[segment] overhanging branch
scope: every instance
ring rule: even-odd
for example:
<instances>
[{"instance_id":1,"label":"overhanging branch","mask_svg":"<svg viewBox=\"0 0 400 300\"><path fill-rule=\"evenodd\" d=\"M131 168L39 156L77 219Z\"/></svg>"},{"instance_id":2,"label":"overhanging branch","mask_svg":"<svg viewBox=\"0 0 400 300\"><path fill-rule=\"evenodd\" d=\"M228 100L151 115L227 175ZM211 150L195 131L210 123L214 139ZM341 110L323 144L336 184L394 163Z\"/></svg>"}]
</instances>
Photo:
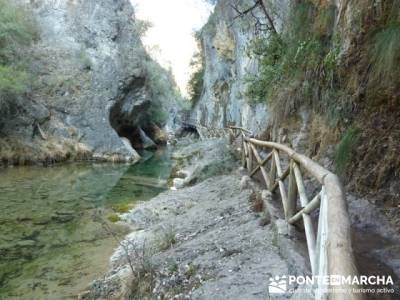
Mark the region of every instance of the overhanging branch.
<instances>
[{"instance_id":1,"label":"overhanging branch","mask_svg":"<svg viewBox=\"0 0 400 300\"><path fill-rule=\"evenodd\" d=\"M230 5L237 15L234 18L234 20L238 18L241 18L250 13L252 17L256 19L258 24L262 25L266 25L267 24L262 24L258 17L257 18L253 11L259 7L265 16L268 22L268 27L271 32L278 37L279 37L279 35L273 22L273 20L268 12L267 8L263 1L264 0L254 0L254 4L248 8L244 10L240 10L237 5L230 4Z\"/></svg>"}]
</instances>

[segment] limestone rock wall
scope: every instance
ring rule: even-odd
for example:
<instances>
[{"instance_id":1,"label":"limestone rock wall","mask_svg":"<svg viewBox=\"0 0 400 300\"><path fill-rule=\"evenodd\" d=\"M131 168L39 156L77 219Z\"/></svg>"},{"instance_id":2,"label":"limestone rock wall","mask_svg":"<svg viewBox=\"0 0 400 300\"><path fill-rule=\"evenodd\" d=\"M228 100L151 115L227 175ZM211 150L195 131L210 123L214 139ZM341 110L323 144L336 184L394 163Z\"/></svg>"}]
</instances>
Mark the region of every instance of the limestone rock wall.
<instances>
[{"instance_id":1,"label":"limestone rock wall","mask_svg":"<svg viewBox=\"0 0 400 300\"><path fill-rule=\"evenodd\" d=\"M390 203L390 214L399 215L394 212L399 202L400 189L398 172L400 161L398 157L400 127L398 121L400 115L399 70L398 65L399 57L400 9L397 1L356 1L334 0L283 1L263 0L273 20L278 32L297 53L304 51L300 43L296 44L289 37L296 26L305 28L307 21L303 19L297 26L296 11L291 5L301 5L308 11L308 36L318 42L315 50L307 52L301 59L307 62L298 66L295 60L277 58L278 64L286 69L274 78L282 77L281 83L274 82L273 98L262 100L256 105L245 95L247 75L256 75L261 69L257 59L251 59L247 54L248 45L256 36L254 18L250 15L235 19L237 13L230 5L235 5L242 11L254 5L254 1L246 0L233 1L219 0L214 12L200 34L205 64L204 86L202 95L192 112L192 116L204 125L218 127L234 124L248 128L262 138L291 144L296 150L318 161L331 170L341 174L344 182L355 191L365 194L372 193L378 197L381 204ZM356 137L348 143L350 132L356 132ZM261 15L257 15L263 23L269 24ZM299 42L308 41L297 36ZM261 38L269 33L260 32Z\"/></svg>"},{"instance_id":2,"label":"limestone rock wall","mask_svg":"<svg viewBox=\"0 0 400 300\"><path fill-rule=\"evenodd\" d=\"M202 123L218 127L223 127L230 124L240 125L250 129L255 132L261 132L267 127L271 120L270 110L266 104L251 104L245 93L246 87L246 77L250 74L256 74L258 67L258 61L247 56L247 49L250 43L256 36L254 21L251 16L235 19L236 13L230 6L234 2L227 0L222 0L217 3L214 12L209 21L203 28L201 34L202 49L205 61L205 73L203 94L193 110L193 117ZM288 1L271 1L274 7L274 14L278 29L280 29L288 8ZM237 1L242 8L250 7L253 2L246 0ZM258 17L263 19L262 15Z\"/></svg>"},{"instance_id":3,"label":"limestone rock wall","mask_svg":"<svg viewBox=\"0 0 400 300\"><path fill-rule=\"evenodd\" d=\"M117 132L123 127L128 131L137 131L137 126L148 126L149 120L147 113L153 100L153 92L148 84L148 71L147 64L154 63L147 54L140 40L140 25L135 17L133 7L129 0L19 0L32 10L38 25L40 40L32 47L32 72L35 76L32 91L21 101L22 105L17 106L2 118L0 129L3 135L19 140L26 144L33 143L35 126L39 124L42 130L54 140L69 140L73 144L83 144L97 157L119 156L125 160L136 156L133 148L129 147L129 143L122 141ZM174 99L165 99L164 108L167 112L173 110Z\"/></svg>"}]
</instances>

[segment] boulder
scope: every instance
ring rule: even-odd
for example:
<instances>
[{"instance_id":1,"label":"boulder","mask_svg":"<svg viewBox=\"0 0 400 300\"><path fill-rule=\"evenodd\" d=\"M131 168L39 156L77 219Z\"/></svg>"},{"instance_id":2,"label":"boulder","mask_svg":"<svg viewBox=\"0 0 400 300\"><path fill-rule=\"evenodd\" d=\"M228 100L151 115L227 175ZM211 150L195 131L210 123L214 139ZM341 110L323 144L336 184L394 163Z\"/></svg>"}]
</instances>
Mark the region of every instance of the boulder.
<instances>
[{"instance_id":1,"label":"boulder","mask_svg":"<svg viewBox=\"0 0 400 300\"><path fill-rule=\"evenodd\" d=\"M165 145L167 142L168 138L166 132L159 127L154 123L152 123L147 129L146 127L146 131L155 143L159 145Z\"/></svg>"},{"instance_id":2,"label":"boulder","mask_svg":"<svg viewBox=\"0 0 400 300\"><path fill-rule=\"evenodd\" d=\"M155 142L149 137L147 135L141 128L139 128L139 132L142 144L143 149L153 149L157 148L157 146Z\"/></svg>"}]
</instances>

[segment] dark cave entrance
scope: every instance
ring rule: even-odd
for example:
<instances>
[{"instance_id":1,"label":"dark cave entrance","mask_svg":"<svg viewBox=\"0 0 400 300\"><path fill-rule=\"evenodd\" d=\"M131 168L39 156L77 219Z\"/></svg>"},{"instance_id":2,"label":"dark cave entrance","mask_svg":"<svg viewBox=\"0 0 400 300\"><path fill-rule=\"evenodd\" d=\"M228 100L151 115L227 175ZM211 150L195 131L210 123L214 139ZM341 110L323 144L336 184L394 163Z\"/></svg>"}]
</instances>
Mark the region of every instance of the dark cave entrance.
<instances>
[{"instance_id":1,"label":"dark cave entrance","mask_svg":"<svg viewBox=\"0 0 400 300\"><path fill-rule=\"evenodd\" d=\"M116 104L111 108L109 116L109 121L111 126L115 131L121 138L125 138L129 141L131 145L135 150L139 150L144 148L142 140L140 134L140 127L132 121L133 117L130 115L122 112L121 104Z\"/></svg>"},{"instance_id":2,"label":"dark cave entrance","mask_svg":"<svg viewBox=\"0 0 400 300\"><path fill-rule=\"evenodd\" d=\"M132 147L137 150L142 149L144 148L138 127L126 125L123 125L116 130L117 134L121 137L124 137L128 139Z\"/></svg>"},{"instance_id":3,"label":"dark cave entrance","mask_svg":"<svg viewBox=\"0 0 400 300\"><path fill-rule=\"evenodd\" d=\"M147 115L144 111L140 116L142 117L135 117L130 114L128 115L121 113L121 109L118 104L111 109L110 114L110 123L113 128L116 132L121 138L126 138L134 149L139 151L145 149L149 150L156 149L158 145L162 145L166 144L166 140L160 138L160 132L162 131L158 126L147 120Z\"/></svg>"}]
</instances>

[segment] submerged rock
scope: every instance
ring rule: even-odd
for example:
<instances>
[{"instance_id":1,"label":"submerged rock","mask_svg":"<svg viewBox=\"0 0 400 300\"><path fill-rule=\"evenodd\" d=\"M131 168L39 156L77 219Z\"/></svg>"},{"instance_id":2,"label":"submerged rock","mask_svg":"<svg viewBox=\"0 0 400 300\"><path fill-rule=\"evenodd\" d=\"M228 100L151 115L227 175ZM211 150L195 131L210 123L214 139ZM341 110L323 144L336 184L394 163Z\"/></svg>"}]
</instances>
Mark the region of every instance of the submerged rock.
<instances>
[{"instance_id":1,"label":"submerged rock","mask_svg":"<svg viewBox=\"0 0 400 300\"><path fill-rule=\"evenodd\" d=\"M16 246L17 245L19 247L32 247L36 245L36 241L32 240L24 240L17 242Z\"/></svg>"},{"instance_id":2,"label":"submerged rock","mask_svg":"<svg viewBox=\"0 0 400 300\"><path fill-rule=\"evenodd\" d=\"M153 149L157 148L157 147L154 141L149 138L144 131L140 128L139 129L140 137L142 141L142 145L144 149Z\"/></svg>"},{"instance_id":3,"label":"submerged rock","mask_svg":"<svg viewBox=\"0 0 400 300\"><path fill-rule=\"evenodd\" d=\"M73 220L76 217L72 214L57 214L57 213L51 216L52 221L56 222L57 223L67 223Z\"/></svg>"},{"instance_id":4,"label":"submerged rock","mask_svg":"<svg viewBox=\"0 0 400 300\"><path fill-rule=\"evenodd\" d=\"M33 220L33 224L36 225L46 225L50 223L52 219L50 218L52 217L44 217L37 219Z\"/></svg>"}]
</instances>

